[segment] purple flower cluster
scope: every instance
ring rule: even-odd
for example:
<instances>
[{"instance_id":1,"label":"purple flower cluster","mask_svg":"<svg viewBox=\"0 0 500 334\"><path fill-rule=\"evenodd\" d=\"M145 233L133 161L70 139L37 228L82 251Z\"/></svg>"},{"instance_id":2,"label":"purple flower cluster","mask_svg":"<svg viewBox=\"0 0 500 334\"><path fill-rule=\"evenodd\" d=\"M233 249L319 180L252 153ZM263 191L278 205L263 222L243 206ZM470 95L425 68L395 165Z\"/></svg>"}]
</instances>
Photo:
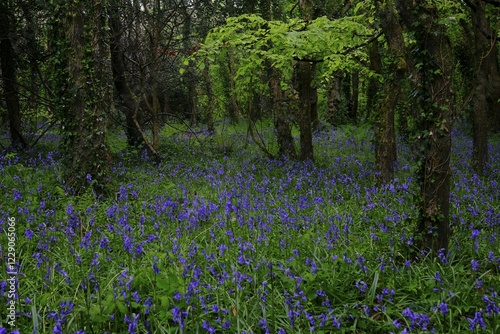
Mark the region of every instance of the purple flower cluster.
<instances>
[{"instance_id":1,"label":"purple flower cluster","mask_svg":"<svg viewBox=\"0 0 500 334\"><path fill-rule=\"evenodd\" d=\"M160 328L186 333L198 331L212 333L235 332L284 333L347 330L360 325L360 332L382 331L397 317L392 325L401 331L438 331L443 318L451 319L460 302L470 303L462 318L452 318L464 329L490 328L499 313L499 298L494 279L500 268L499 240L500 214L497 204L500 198L494 177L489 181L475 177L467 166L454 165L452 179L451 218L454 235L449 252L440 251L434 261L425 254L414 252L418 239L414 234L417 211L412 201L416 191L408 153L403 146L398 178L384 186L373 186L373 163L364 148L351 137L333 132L315 137L318 149L325 151L325 164L268 161L256 155L240 153L233 158L211 159L208 154L197 160L156 167L150 165L131 167L119 162L113 169L113 177L121 181L113 198L99 202L94 198L72 198L43 180L30 184L26 174L0 181L5 194L0 201L0 233L5 231L5 217L13 215L20 221L19 234L23 239L23 254L17 265L25 283L20 284L19 299L30 297L32 301L21 306L20 323L29 324L35 316L55 333L80 332L90 327L80 317L98 327L99 332L154 332ZM44 158L43 170L56 172L57 163L52 156ZM0 283L0 297L4 300L8 287L5 280ZM498 169L499 153L492 153L492 166ZM5 167L16 162L0 158L0 166ZM40 314L27 316L34 306ZM454 147L455 156L462 154L458 147ZM432 296L431 300L422 300L421 296Z\"/></svg>"}]
</instances>

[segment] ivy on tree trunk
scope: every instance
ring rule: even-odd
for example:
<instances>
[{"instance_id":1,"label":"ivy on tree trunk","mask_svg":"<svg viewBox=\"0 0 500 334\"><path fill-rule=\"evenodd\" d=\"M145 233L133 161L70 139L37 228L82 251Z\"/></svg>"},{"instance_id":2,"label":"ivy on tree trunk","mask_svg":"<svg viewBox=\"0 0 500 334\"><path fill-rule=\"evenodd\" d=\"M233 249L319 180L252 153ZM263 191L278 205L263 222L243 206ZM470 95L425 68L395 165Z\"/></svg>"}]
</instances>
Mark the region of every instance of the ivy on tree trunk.
<instances>
[{"instance_id":1,"label":"ivy on tree trunk","mask_svg":"<svg viewBox=\"0 0 500 334\"><path fill-rule=\"evenodd\" d=\"M104 10L102 3L92 3L91 10L86 12L88 3L79 0L66 4L65 11L60 13L63 17L63 25L65 29L66 47L64 51L67 66L66 73L68 84L68 89L66 97L67 105L61 105L59 111L64 132L64 150L67 156L65 174L66 184L72 187L76 193L80 193L90 184L97 193L103 193L106 187L108 174L110 156L104 140L107 109L110 106L105 103L108 98L107 91L104 85L106 78L102 67L104 63L104 28L103 24Z\"/></svg>"},{"instance_id":2,"label":"ivy on tree trunk","mask_svg":"<svg viewBox=\"0 0 500 334\"><path fill-rule=\"evenodd\" d=\"M439 20L437 9L433 3L416 3L403 0L395 0L396 6L403 21L416 40L411 55L416 70L413 74L414 80L415 103L418 108L414 131L414 152L416 156L418 168L417 179L420 189L420 193L417 199L419 210L418 227L418 236L420 249L430 251L436 254L443 249L447 251L451 232L449 219L450 203L450 180L451 130L453 117L452 98L452 92L453 56L449 39L446 34L444 25Z\"/></svg>"}]
</instances>

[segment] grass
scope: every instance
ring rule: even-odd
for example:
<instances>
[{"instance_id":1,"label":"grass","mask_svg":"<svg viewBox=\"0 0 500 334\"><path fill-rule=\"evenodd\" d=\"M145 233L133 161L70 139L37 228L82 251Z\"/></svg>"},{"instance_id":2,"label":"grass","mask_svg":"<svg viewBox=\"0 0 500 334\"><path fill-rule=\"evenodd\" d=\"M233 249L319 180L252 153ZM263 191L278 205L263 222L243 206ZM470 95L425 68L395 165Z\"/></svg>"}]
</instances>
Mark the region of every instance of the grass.
<instances>
[{"instance_id":1,"label":"grass","mask_svg":"<svg viewBox=\"0 0 500 334\"><path fill-rule=\"evenodd\" d=\"M481 180L470 170L471 140L457 129L454 133L451 224L454 232L449 252L436 258L422 254L415 260L412 254L416 212L412 199L415 192L410 151L403 143L399 148L400 166L394 183L381 187L374 186L374 161L371 144L372 134L368 128L345 127L315 136L315 164L265 159L245 135L247 129L240 124L223 133L220 124L215 139L203 138L197 143L170 129L162 132L165 163L155 167L143 153L140 159L125 149L123 136L114 135L110 139L116 163L111 176L118 186L114 198L99 200L90 192L78 197L69 196L60 186L58 153L0 155L0 185L4 195L0 197L0 241L2 257L6 256L8 216L16 219L16 256L18 272L16 328L22 333L329 333L421 333L498 332L500 269L500 195L498 189L500 162L498 140L492 141L490 176ZM0 298L3 306L9 301L7 282L2 271ZM0 309L0 325L6 333L14 329L7 322L7 307ZM266 142L271 143L272 132L263 127Z\"/></svg>"}]
</instances>

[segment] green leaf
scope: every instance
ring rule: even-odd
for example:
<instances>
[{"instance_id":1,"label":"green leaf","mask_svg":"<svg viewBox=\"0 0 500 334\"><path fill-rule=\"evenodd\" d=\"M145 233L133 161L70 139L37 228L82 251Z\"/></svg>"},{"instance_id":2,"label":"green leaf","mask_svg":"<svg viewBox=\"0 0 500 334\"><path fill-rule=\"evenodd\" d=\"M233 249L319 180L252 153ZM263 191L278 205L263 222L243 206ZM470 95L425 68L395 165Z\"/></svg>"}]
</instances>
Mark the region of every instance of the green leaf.
<instances>
[{"instance_id":1,"label":"green leaf","mask_svg":"<svg viewBox=\"0 0 500 334\"><path fill-rule=\"evenodd\" d=\"M165 309L169 309L170 302L170 298L167 296L162 296L161 298L160 296L161 308Z\"/></svg>"},{"instance_id":2,"label":"green leaf","mask_svg":"<svg viewBox=\"0 0 500 334\"><path fill-rule=\"evenodd\" d=\"M124 302L118 299L115 303L118 310L121 314L126 314L128 313L128 309Z\"/></svg>"}]
</instances>

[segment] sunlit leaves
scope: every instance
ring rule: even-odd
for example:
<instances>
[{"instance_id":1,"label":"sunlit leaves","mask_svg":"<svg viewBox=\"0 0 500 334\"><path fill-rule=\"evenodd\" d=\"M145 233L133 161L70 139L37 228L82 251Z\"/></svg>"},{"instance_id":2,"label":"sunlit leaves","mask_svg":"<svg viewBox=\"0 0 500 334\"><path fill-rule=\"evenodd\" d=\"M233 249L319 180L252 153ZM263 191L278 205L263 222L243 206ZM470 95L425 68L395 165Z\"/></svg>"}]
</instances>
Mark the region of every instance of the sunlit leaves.
<instances>
[{"instance_id":1,"label":"sunlit leaves","mask_svg":"<svg viewBox=\"0 0 500 334\"><path fill-rule=\"evenodd\" d=\"M278 70L285 80L290 78L295 61L325 62L326 66L323 74L326 78L331 73L337 70L348 70L359 69L361 61L366 59L366 52L360 47L373 33L372 29L367 28L366 20L363 15L346 17L335 20L331 20L324 16L311 21L305 21L298 19L293 19L287 22L277 21L267 21L257 15L244 15L237 17L229 18L224 26L216 28L207 36L204 46L193 57L198 59L208 57L209 61L214 62L227 49L234 50L237 61L236 80L242 80L254 76L264 69L264 65L269 65ZM200 65L205 60L199 60Z\"/></svg>"}]
</instances>

